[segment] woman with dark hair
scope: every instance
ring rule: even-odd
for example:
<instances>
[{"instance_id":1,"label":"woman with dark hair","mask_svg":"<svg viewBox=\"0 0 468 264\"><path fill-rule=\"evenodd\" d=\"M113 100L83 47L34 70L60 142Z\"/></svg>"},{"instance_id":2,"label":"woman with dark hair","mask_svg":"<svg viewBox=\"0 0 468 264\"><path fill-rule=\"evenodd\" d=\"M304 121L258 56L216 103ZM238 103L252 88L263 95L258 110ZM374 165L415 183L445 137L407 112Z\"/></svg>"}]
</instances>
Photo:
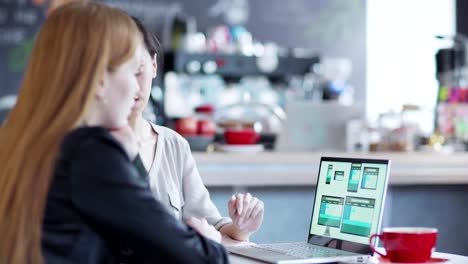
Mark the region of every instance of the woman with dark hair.
<instances>
[{"instance_id":1,"label":"woman with dark hair","mask_svg":"<svg viewBox=\"0 0 468 264\"><path fill-rule=\"evenodd\" d=\"M148 172L149 181L153 193L157 198L176 218L185 220L203 234L203 228L197 226L200 221L206 221L217 229L226 238L243 241L248 240L251 234L258 230L263 221L264 207L263 202L248 193L234 195L228 204L230 218L222 217L209 197L209 193L202 181L192 155L187 141L171 129L153 124L143 118L142 114L148 102L152 85L152 80L156 77L157 69L157 60L158 42L155 36L145 28L143 24L137 18L133 18L144 38L145 50L140 66L142 73L139 77L138 81L140 89L135 100L136 104L130 116L129 123L140 141L140 156L144 166ZM211 231L209 236L216 237L220 235Z\"/></svg>"}]
</instances>

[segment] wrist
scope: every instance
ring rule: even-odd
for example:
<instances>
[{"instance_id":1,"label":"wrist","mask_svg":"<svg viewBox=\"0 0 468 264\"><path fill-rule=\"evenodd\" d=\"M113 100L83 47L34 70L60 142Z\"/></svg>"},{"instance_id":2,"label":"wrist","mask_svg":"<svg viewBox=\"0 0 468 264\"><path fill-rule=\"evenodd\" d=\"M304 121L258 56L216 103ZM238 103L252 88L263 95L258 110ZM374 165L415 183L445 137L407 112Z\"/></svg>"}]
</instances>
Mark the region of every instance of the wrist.
<instances>
[{"instance_id":1,"label":"wrist","mask_svg":"<svg viewBox=\"0 0 468 264\"><path fill-rule=\"evenodd\" d=\"M248 242L250 239L250 237L253 232L243 230L239 230L241 229L235 228L238 229L237 236L239 241L243 241Z\"/></svg>"},{"instance_id":2,"label":"wrist","mask_svg":"<svg viewBox=\"0 0 468 264\"><path fill-rule=\"evenodd\" d=\"M248 242L250 238L250 236L253 232L242 230L237 227L234 223L233 223L223 226L220 230L220 232L225 235L231 238L232 239L239 241L243 241Z\"/></svg>"}]
</instances>

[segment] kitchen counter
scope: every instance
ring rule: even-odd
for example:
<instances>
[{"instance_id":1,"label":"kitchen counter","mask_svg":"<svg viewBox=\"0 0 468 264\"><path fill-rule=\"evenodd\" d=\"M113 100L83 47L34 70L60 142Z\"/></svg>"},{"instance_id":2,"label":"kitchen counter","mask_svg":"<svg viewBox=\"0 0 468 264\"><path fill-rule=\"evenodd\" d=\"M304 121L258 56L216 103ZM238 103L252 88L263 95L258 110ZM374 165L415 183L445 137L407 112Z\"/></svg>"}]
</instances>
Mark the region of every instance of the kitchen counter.
<instances>
[{"instance_id":1,"label":"kitchen counter","mask_svg":"<svg viewBox=\"0 0 468 264\"><path fill-rule=\"evenodd\" d=\"M230 187L255 186L312 186L316 184L320 156L388 159L392 160L389 182L390 185L441 185L468 184L468 153L456 153L452 154L432 153L363 153L325 152L272 152L250 153L208 153L194 152L194 157L196 161L201 175L206 186L213 187L232 186Z\"/></svg>"}]
</instances>

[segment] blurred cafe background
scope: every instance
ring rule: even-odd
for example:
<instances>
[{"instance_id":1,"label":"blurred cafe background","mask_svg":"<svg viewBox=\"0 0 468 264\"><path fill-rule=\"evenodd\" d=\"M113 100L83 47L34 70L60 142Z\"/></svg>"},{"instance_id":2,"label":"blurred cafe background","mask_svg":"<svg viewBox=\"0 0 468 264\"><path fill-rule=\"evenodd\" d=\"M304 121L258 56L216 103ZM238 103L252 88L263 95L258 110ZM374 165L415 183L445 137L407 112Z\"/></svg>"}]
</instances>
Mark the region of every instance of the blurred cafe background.
<instances>
[{"instance_id":1,"label":"blurred cafe background","mask_svg":"<svg viewBox=\"0 0 468 264\"><path fill-rule=\"evenodd\" d=\"M158 77L154 80L149 105L145 112L147 120L175 129L189 142L202 177L221 213L227 215L227 201L234 192L250 191L265 202L265 219L261 230L253 236L253 242L282 242L303 240L308 229L320 156L387 158L392 160L383 226L430 226L439 228L438 251L468 255L468 208L468 112L468 2L461 0L289 0L102 0L108 4L119 7L142 20L158 37L161 43L161 52L158 56ZM15 103L19 85L38 29L47 16L49 5L59 1L36 0L0 0L0 124Z\"/></svg>"}]
</instances>

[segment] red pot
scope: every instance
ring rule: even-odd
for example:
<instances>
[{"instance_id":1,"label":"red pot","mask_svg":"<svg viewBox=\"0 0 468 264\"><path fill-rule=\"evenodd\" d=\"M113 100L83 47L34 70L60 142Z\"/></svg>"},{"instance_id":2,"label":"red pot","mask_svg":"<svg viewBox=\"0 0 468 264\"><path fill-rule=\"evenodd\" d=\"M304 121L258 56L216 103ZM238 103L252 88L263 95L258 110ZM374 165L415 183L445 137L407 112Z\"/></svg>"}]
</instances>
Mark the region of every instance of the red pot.
<instances>
[{"instance_id":1,"label":"red pot","mask_svg":"<svg viewBox=\"0 0 468 264\"><path fill-rule=\"evenodd\" d=\"M224 131L225 142L228 144L234 144L238 145L245 144L256 144L258 141L260 136L259 135L255 130L251 129L247 129L231 130L229 129Z\"/></svg>"}]
</instances>

